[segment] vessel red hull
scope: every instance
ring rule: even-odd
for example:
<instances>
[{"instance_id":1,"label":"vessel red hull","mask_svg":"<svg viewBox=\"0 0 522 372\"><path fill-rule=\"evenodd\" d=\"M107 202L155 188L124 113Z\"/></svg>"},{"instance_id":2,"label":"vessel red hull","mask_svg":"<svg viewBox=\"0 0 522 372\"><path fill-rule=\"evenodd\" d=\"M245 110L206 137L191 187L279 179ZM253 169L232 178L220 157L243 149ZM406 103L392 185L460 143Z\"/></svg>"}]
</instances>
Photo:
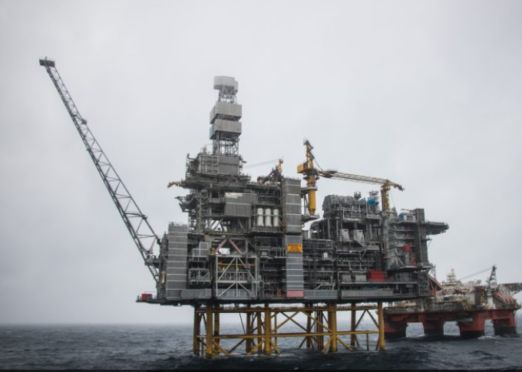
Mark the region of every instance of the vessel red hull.
<instances>
[{"instance_id":1,"label":"vessel red hull","mask_svg":"<svg viewBox=\"0 0 522 372\"><path fill-rule=\"evenodd\" d=\"M444 336L444 322L457 322L462 337L467 338L476 338L484 335L485 324L486 320L491 320L493 323L495 335L512 335L516 334L516 325L515 310L491 309L493 310L483 310L460 312L409 312L390 314L385 314L385 335L388 340L406 337L406 328L409 323L422 323L426 336Z\"/></svg>"}]
</instances>

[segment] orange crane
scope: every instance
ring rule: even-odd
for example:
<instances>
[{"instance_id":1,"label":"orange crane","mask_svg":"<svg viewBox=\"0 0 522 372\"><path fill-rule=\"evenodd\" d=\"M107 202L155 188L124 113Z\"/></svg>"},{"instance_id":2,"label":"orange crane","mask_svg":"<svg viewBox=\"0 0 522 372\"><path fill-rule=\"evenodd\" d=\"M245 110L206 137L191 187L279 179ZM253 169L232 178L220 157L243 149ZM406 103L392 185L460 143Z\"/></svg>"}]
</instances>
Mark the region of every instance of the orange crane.
<instances>
[{"instance_id":1,"label":"orange crane","mask_svg":"<svg viewBox=\"0 0 522 372\"><path fill-rule=\"evenodd\" d=\"M403 186L387 179L344 173L334 170L324 170L319 167L316 169L314 162L315 158L312 152L313 147L309 141L305 140L304 144L306 147L306 162L298 166L298 173L303 174L304 178L307 182L307 187L305 190L308 196L308 208L310 215L314 215L316 210L316 182L319 177L372 184L376 184L381 185L381 191L382 207L383 211L390 211L389 192L392 187L404 191Z\"/></svg>"}]
</instances>

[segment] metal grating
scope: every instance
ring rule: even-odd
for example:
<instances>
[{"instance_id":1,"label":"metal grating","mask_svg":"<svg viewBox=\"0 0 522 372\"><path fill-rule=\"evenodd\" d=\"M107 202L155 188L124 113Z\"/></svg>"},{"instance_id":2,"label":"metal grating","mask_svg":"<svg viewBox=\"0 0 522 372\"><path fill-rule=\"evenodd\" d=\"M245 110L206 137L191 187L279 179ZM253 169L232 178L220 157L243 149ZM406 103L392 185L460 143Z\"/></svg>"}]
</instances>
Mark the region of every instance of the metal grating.
<instances>
[{"instance_id":1,"label":"metal grating","mask_svg":"<svg viewBox=\"0 0 522 372\"><path fill-rule=\"evenodd\" d=\"M170 300L181 299L181 290L186 289L187 287L187 261L188 225L180 225L170 224L168 238L169 243L168 248L168 254L166 274L167 279L166 284L166 298Z\"/></svg>"}]
</instances>

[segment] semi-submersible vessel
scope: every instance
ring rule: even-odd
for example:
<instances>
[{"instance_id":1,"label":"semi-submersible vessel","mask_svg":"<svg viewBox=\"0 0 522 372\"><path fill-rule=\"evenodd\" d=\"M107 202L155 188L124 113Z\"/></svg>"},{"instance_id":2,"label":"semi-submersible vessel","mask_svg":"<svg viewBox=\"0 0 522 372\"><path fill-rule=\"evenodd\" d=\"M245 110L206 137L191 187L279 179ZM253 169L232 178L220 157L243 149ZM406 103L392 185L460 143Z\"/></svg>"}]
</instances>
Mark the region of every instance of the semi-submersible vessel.
<instances>
[{"instance_id":1,"label":"semi-submersible vessel","mask_svg":"<svg viewBox=\"0 0 522 372\"><path fill-rule=\"evenodd\" d=\"M306 159L297 169L305 180L283 176L281 161L268 175L253 180L242 170L246 160L240 155L239 144L243 130L241 105L237 102L238 84L234 78L221 76L214 79L214 87L218 92L218 99L210 112L208 128L212 149L204 148L193 157L187 156L185 178L168 184L188 190L186 195L177 198L182 211L188 214L188 223L169 223L167 232L161 237L156 234L123 183L76 107L52 60L39 61L47 70L116 206L156 283L156 292L139 295L138 302L177 306L187 305L194 307L194 329L193 352L208 358L219 354L230 355L243 345L246 353L280 354L279 338L302 338L301 346L334 353L341 346L351 351L376 338L375 349L384 349L386 333L396 336L403 331L397 319L390 319L392 326L387 328L383 304L431 298L438 284L429 274L433 266L428 259L428 243L432 236L448 231L447 223L428 221L422 208L398 211L390 207L388 195L391 188L403 190L402 186L387 179L363 176L322 169L317 165L311 143L306 141ZM358 192L352 195L329 195L324 198L322 219L316 212L316 182L320 178L379 184L381 190L365 196ZM221 333L220 316L224 314L239 314L244 332L237 334ZM344 312L352 314L346 324L336 319ZM365 316L373 321L375 329L365 328Z\"/></svg>"}]
</instances>

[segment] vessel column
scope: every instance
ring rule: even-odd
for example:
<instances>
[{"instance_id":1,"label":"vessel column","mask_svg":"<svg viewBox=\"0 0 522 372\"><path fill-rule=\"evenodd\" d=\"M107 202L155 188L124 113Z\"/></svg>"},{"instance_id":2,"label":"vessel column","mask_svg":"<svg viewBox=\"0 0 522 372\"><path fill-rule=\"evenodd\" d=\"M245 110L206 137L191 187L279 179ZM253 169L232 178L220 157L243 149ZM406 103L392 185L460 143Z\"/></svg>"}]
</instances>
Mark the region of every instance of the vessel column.
<instances>
[{"instance_id":1,"label":"vessel column","mask_svg":"<svg viewBox=\"0 0 522 372\"><path fill-rule=\"evenodd\" d=\"M445 322L440 320L423 320L422 322L424 330L424 334L427 336L434 337L440 337L444 336L444 326Z\"/></svg>"},{"instance_id":2,"label":"vessel column","mask_svg":"<svg viewBox=\"0 0 522 372\"><path fill-rule=\"evenodd\" d=\"M407 322L385 322L385 339L388 340L394 340L402 338L405 338L407 334L406 330L408 326Z\"/></svg>"},{"instance_id":3,"label":"vessel column","mask_svg":"<svg viewBox=\"0 0 522 372\"><path fill-rule=\"evenodd\" d=\"M494 331L496 336L517 335L516 324L516 319L515 314L512 310L507 312L509 313L505 319L494 319L493 321Z\"/></svg>"},{"instance_id":4,"label":"vessel column","mask_svg":"<svg viewBox=\"0 0 522 372\"><path fill-rule=\"evenodd\" d=\"M487 314L478 312L472 314L472 319L469 321L461 321L457 323L460 330L461 337L466 338L476 338L484 336L485 322Z\"/></svg>"}]
</instances>

